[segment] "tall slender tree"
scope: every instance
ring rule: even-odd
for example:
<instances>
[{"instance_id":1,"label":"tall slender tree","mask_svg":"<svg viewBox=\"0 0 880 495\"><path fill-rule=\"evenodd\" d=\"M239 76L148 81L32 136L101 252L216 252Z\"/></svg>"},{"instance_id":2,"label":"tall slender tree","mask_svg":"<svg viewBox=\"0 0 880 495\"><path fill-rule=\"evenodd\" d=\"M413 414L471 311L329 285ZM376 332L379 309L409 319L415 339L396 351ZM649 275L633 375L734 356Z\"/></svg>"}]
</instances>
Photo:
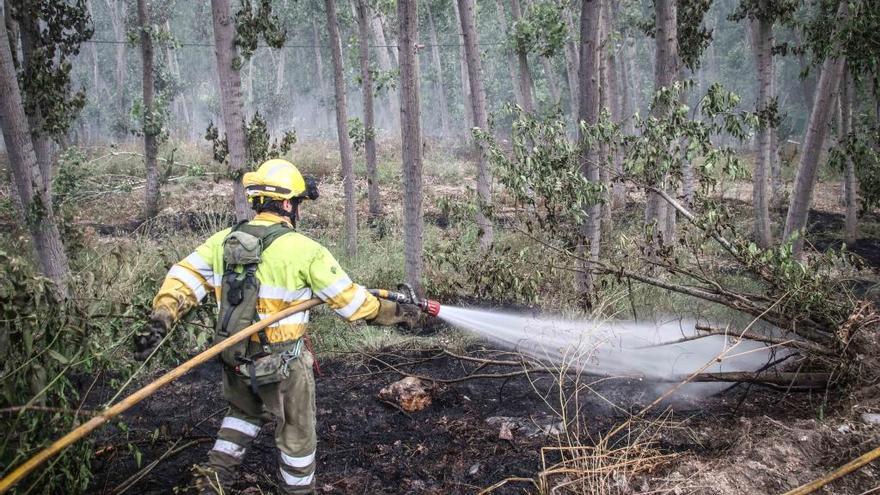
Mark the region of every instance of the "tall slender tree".
<instances>
[{"instance_id":1,"label":"tall slender tree","mask_svg":"<svg viewBox=\"0 0 880 495\"><path fill-rule=\"evenodd\" d=\"M580 123L579 127L579 140L583 143L586 137L582 133L582 125L594 125L598 123L600 112L600 97L601 23L603 0L583 0L580 22L579 99L578 119ZM601 238L601 204L597 202L588 208L586 219L581 231L583 240L579 245L579 254L590 260L581 275L579 281L582 301L589 302L593 292L593 279L591 274L592 262L598 261ZM581 158L581 172L591 183L598 183L600 178L599 151L594 145L584 149Z\"/></svg>"},{"instance_id":2,"label":"tall slender tree","mask_svg":"<svg viewBox=\"0 0 880 495\"><path fill-rule=\"evenodd\" d=\"M828 124L843 73L845 58L839 51L840 46L831 46L832 52L826 55L821 67L806 135L801 151L795 180L791 195L784 233L784 237L787 241L797 235L793 243L793 252L797 257L801 254L804 242L803 236L806 225L822 151L828 130ZM841 26L846 22L848 15L848 2L840 2L836 17L835 26Z\"/></svg>"},{"instance_id":3,"label":"tall slender tree","mask_svg":"<svg viewBox=\"0 0 880 495\"><path fill-rule=\"evenodd\" d=\"M858 184L854 160L848 156L844 156L844 189L846 206L844 228L844 241L851 246L858 240L858 221L859 207ZM843 140L848 140L850 135L853 131L853 110L855 86L852 76L848 70L844 69L844 78L841 84L840 95L838 99L839 107L840 134Z\"/></svg>"},{"instance_id":4,"label":"tall slender tree","mask_svg":"<svg viewBox=\"0 0 880 495\"><path fill-rule=\"evenodd\" d=\"M137 12L140 36L142 63L142 78L143 108L142 129L144 141L144 159L146 178L144 207L143 216L148 219L154 217L158 210L159 184L159 176L157 165L158 144L157 139L161 126L154 112L154 55L149 14L146 0L137 0Z\"/></svg>"},{"instance_id":5,"label":"tall slender tree","mask_svg":"<svg viewBox=\"0 0 880 495\"><path fill-rule=\"evenodd\" d=\"M364 148L367 172L369 213L369 221L374 222L381 216L382 212L379 190L377 166L376 145L376 134L374 117L373 80L371 64L369 42L370 38L369 23L369 10L366 0L357 0L356 8L359 32L359 59L361 78L365 135L364 142Z\"/></svg>"},{"instance_id":6,"label":"tall slender tree","mask_svg":"<svg viewBox=\"0 0 880 495\"><path fill-rule=\"evenodd\" d=\"M448 137L450 133L450 113L447 99L445 91L444 77L444 73L440 51L440 47L433 15L429 4L424 7L427 13L431 50L431 58L434 71L435 81L435 86L434 90L437 97L441 123L441 129L443 137Z\"/></svg>"},{"instance_id":7,"label":"tall slender tree","mask_svg":"<svg viewBox=\"0 0 880 495\"><path fill-rule=\"evenodd\" d=\"M471 95L471 91L468 74L467 59L460 22L456 22L458 36L460 41L459 46L459 62L462 102L464 108L465 120L465 137L468 138L470 134L468 131L471 122L473 122L473 109L469 102L472 101ZM453 0L452 4L455 16L455 19L461 19L461 14L457 0Z\"/></svg>"},{"instance_id":8,"label":"tall slender tree","mask_svg":"<svg viewBox=\"0 0 880 495\"><path fill-rule=\"evenodd\" d=\"M41 175L27 119L5 21L0 26L0 125L8 155L11 174L20 215L31 236L41 272L55 283L61 295L67 295L67 278L69 267L54 213L52 199ZM5 8L0 1L0 11ZM0 15L3 20L6 15Z\"/></svg>"},{"instance_id":9,"label":"tall slender tree","mask_svg":"<svg viewBox=\"0 0 880 495\"><path fill-rule=\"evenodd\" d=\"M655 68L654 72L655 86L655 91L665 88L671 88L679 72L678 65L679 61L677 37L677 0L655 0ZM645 218L646 223L653 233L652 246L658 245L661 240L668 240L668 235L666 231L667 219L667 205L660 195L649 190L647 196ZM671 110L668 106L658 105L653 108L653 116L662 119ZM667 188L667 174L660 172L656 183L650 185L660 188Z\"/></svg>"},{"instance_id":10,"label":"tall slender tree","mask_svg":"<svg viewBox=\"0 0 880 495\"><path fill-rule=\"evenodd\" d=\"M352 149L347 127L348 123L345 81L343 67L341 42L335 0L325 0L325 5L334 73L335 110L338 140L341 164L341 173L345 198L345 249L348 257L354 257L357 252L357 230L356 203L352 159Z\"/></svg>"},{"instance_id":11,"label":"tall slender tree","mask_svg":"<svg viewBox=\"0 0 880 495\"><path fill-rule=\"evenodd\" d=\"M517 71L518 62L517 57L514 51L505 47L504 52L507 59L507 66L512 84L514 97L517 105L524 109L526 104L523 98ZM507 30L509 35L510 27L507 21L503 0L496 0L496 6L498 18L502 26Z\"/></svg>"},{"instance_id":12,"label":"tall slender tree","mask_svg":"<svg viewBox=\"0 0 880 495\"><path fill-rule=\"evenodd\" d=\"M244 172L247 156L245 128L245 119L241 88L242 84L240 70L241 63L235 43L236 27L230 12L230 0L211 0L215 51L220 90L221 111L226 132L229 157L229 168L233 178L233 198L235 214L238 220L244 220L252 217L252 212L247 201L240 177Z\"/></svg>"},{"instance_id":13,"label":"tall slender tree","mask_svg":"<svg viewBox=\"0 0 880 495\"><path fill-rule=\"evenodd\" d=\"M528 48L517 43L515 49L519 73L518 83L523 100L522 109L528 113L533 113L535 109L533 90L534 85L528 62ZM523 18L519 0L511 0L511 8L514 25Z\"/></svg>"},{"instance_id":14,"label":"tall slender tree","mask_svg":"<svg viewBox=\"0 0 880 495\"><path fill-rule=\"evenodd\" d=\"M404 218L404 248L406 280L422 294L423 253L423 228L422 157L420 115L420 98L418 56L418 25L417 0L397 0L397 12L399 24L399 52L400 74L402 159L404 200L403 204Z\"/></svg>"},{"instance_id":15,"label":"tall slender tree","mask_svg":"<svg viewBox=\"0 0 880 495\"><path fill-rule=\"evenodd\" d=\"M468 69L469 83L472 91L471 100L472 112L474 117L473 126L485 132L489 131L485 92L483 86L482 64L478 46L479 42L476 28L474 0L457 0L461 16L460 21L468 63ZM480 231L479 236L481 248L487 249L493 242L493 225L486 212L491 203L491 177L488 167L487 151L485 143L481 140L475 140L478 152L477 175L477 189L479 205L477 212L477 223Z\"/></svg>"}]
</instances>

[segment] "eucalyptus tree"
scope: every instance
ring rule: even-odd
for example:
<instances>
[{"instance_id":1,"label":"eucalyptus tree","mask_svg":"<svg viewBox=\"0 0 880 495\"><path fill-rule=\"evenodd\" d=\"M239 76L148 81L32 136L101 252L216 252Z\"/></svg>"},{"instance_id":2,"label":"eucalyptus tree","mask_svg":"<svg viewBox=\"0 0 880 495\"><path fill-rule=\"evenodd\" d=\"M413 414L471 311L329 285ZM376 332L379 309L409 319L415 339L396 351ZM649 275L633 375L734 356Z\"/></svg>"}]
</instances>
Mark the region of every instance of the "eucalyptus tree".
<instances>
[{"instance_id":1,"label":"eucalyptus tree","mask_svg":"<svg viewBox=\"0 0 880 495\"><path fill-rule=\"evenodd\" d=\"M431 52L431 60L433 68L434 82L434 89L437 100L440 117L442 135L447 138L450 133L450 113L448 101L446 96L444 70L442 64L442 59L440 51L440 46L433 14L430 3L427 3L424 8L428 22L428 30Z\"/></svg>"},{"instance_id":2,"label":"eucalyptus tree","mask_svg":"<svg viewBox=\"0 0 880 495\"><path fill-rule=\"evenodd\" d=\"M245 119L242 96L241 61L236 44L236 26L230 10L230 0L211 0L214 40L220 95L221 111L225 129L230 172L233 180L233 200L236 217L238 221L250 218L252 214L247 201L242 184L238 179L245 171L246 154Z\"/></svg>"},{"instance_id":3,"label":"eucalyptus tree","mask_svg":"<svg viewBox=\"0 0 880 495\"><path fill-rule=\"evenodd\" d=\"M143 88L142 129L144 141L144 160L146 177L144 209L143 214L146 219L155 216L158 210L159 184L159 176L157 167L158 137L160 133L161 125L157 117L154 106L155 79L154 70L154 55L152 35L152 28L146 0L137 0L137 13L139 29L142 61L142 84Z\"/></svg>"},{"instance_id":4,"label":"eucalyptus tree","mask_svg":"<svg viewBox=\"0 0 880 495\"><path fill-rule=\"evenodd\" d=\"M332 57L334 78L335 110L338 142L341 164L341 170L345 199L345 252L350 257L354 257L357 252L357 230L356 203L352 160L352 148L348 130L346 91L338 17L335 0L325 0L325 10Z\"/></svg>"},{"instance_id":5,"label":"eucalyptus tree","mask_svg":"<svg viewBox=\"0 0 880 495\"><path fill-rule=\"evenodd\" d=\"M830 37L818 48L823 58L806 136L801 150L796 176L791 195L784 231L784 239L793 241L792 249L794 254L799 256L803 248L803 237L820 161L820 157L826 136L835 98L843 75L846 57L844 49L847 23L853 18L857 19L861 9L873 9L869 2L857 2L854 6L854 11L850 12L848 1L841 1L833 18L835 26Z\"/></svg>"},{"instance_id":6,"label":"eucalyptus tree","mask_svg":"<svg viewBox=\"0 0 880 495\"><path fill-rule=\"evenodd\" d=\"M588 137L583 129L587 126L594 126L599 122L600 110L600 68L602 39L601 20L604 0L583 0L580 22L580 41L578 117L579 140L584 144ZM585 220L581 228L582 242L578 243L580 256L590 261L579 276L581 299L586 302L592 298L593 289L592 264L599 260L601 237L601 204L597 200L588 207ZM587 145L582 148L580 162L581 172L590 183L600 184L600 174L599 151L595 145Z\"/></svg>"},{"instance_id":7,"label":"eucalyptus tree","mask_svg":"<svg viewBox=\"0 0 880 495\"><path fill-rule=\"evenodd\" d=\"M485 92L483 86L483 78L481 58L478 48L479 43L476 26L474 0L457 0L459 11L461 15L460 21L468 63L469 84L472 92L470 104L472 108L473 122L474 127L485 133L489 131ZM487 144L482 140L475 140L478 154L477 171L477 192L478 196L477 223L479 230L480 247L487 249L493 243L493 226L486 211L491 205L491 177L488 166L487 151Z\"/></svg>"},{"instance_id":8,"label":"eucalyptus tree","mask_svg":"<svg viewBox=\"0 0 880 495\"><path fill-rule=\"evenodd\" d=\"M422 179L422 149L420 117L420 93L418 55L418 23L417 0L397 0L397 14L399 25L399 36L398 43L400 70L402 159L403 178L404 250L406 280L421 294L423 266L422 254L424 233Z\"/></svg>"},{"instance_id":9,"label":"eucalyptus tree","mask_svg":"<svg viewBox=\"0 0 880 495\"><path fill-rule=\"evenodd\" d=\"M370 49L369 45L370 35L369 24L370 18L369 7L366 0L357 0L356 7L359 37L359 44L358 48L363 104L364 126L364 149L367 173L369 214L369 219L372 223L381 217L382 211L379 191L376 150L376 135L374 113L374 106L373 69L370 62Z\"/></svg>"},{"instance_id":10,"label":"eucalyptus tree","mask_svg":"<svg viewBox=\"0 0 880 495\"><path fill-rule=\"evenodd\" d=\"M778 125L778 107L775 94L774 69L774 24L786 20L794 9L794 4L789 0L743 0L732 17L735 20L748 19L758 80L756 110L760 123L757 134L752 195L755 219L755 236L757 244L764 249L773 244L772 226L769 213L770 205L770 177L774 150L772 137L776 132Z\"/></svg>"},{"instance_id":11,"label":"eucalyptus tree","mask_svg":"<svg viewBox=\"0 0 880 495\"><path fill-rule=\"evenodd\" d=\"M517 67L518 61L517 56L511 48L505 47L504 52L507 59L507 66L512 84L515 101L522 109L526 107L517 71ZM505 29L509 29L503 0L496 0L496 6L498 18Z\"/></svg>"},{"instance_id":12,"label":"eucalyptus tree","mask_svg":"<svg viewBox=\"0 0 880 495\"><path fill-rule=\"evenodd\" d=\"M655 93L665 88L671 88L679 73L679 62L677 30L677 0L655 0L655 57L654 80ZM667 204L656 191L648 190L645 211L645 222L651 233L651 249L655 250L661 242L668 241L672 233L667 231ZM662 170L658 170L656 174L652 174L649 186L661 188L665 190L668 186L668 175ZM651 116L663 120L671 110L672 104L660 104L653 107Z\"/></svg>"},{"instance_id":13,"label":"eucalyptus tree","mask_svg":"<svg viewBox=\"0 0 880 495\"><path fill-rule=\"evenodd\" d=\"M522 108L528 113L533 113L535 110L533 91L534 84L530 71L528 61L528 54L531 47L532 38L531 35L532 31L529 24L521 22L523 17L519 0L510 0L513 23L513 47L516 55L518 67L518 79L519 91L522 96Z\"/></svg>"},{"instance_id":14,"label":"eucalyptus tree","mask_svg":"<svg viewBox=\"0 0 880 495\"><path fill-rule=\"evenodd\" d=\"M85 101L84 92L71 90L70 72L72 67L70 59L77 53L82 42L88 40L92 34L90 19L84 3L70 4L60 0L43 0L15 5L10 18L18 23L23 57L22 75L18 73L6 23L0 28L0 124L9 156L11 177L14 184L15 202L24 225L31 234L36 255L42 273L56 284L60 295L67 296L66 278L69 272L69 265L58 227L53 205L50 185L53 165L50 138L63 138ZM19 84L19 81L41 81L42 84Z\"/></svg>"},{"instance_id":15,"label":"eucalyptus tree","mask_svg":"<svg viewBox=\"0 0 880 495\"><path fill-rule=\"evenodd\" d=\"M242 89L241 69L243 65L243 59L249 60L257 49L259 40L263 39L270 47L281 48L286 38L286 31L280 28L278 18L273 13L269 0L263 0L255 11L249 1L243 2L240 10L232 17L229 0L211 0L215 51L220 89L221 110L226 132L225 145L228 152L229 167L233 184L233 199L236 218L242 220L250 218L252 213L246 198L240 178L249 166L254 166L249 161L249 154Z\"/></svg>"}]
</instances>

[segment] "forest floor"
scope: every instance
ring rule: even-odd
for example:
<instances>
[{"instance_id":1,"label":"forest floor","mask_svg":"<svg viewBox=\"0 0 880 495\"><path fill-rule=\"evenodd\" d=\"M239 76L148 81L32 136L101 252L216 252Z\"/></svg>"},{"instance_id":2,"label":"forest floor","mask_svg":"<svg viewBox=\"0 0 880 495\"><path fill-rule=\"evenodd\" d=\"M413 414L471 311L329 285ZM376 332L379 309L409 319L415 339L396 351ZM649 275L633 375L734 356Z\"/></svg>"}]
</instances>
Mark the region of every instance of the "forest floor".
<instances>
[{"instance_id":1,"label":"forest floor","mask_svg":"<svg viewBox=\"0 0 880 495\"><path fill-rule=\"evenodd\" d=\"M473 365L432 351L395 348L361 355L355 359L323 361L317 381L318 438L317 487L320 493L363 494L387 493L470 494L511 477L533 479L542 468L541 447L570 446L574 441L563 434L557 404L557 384L551 375L498 379L474 379L446 385L433 393L433 403L421 412L406 413L377 398L378 390L401 377L373 359L404 367L408 372L439 378L456 378L473 371ZM655 469L616 476L617 493L761 494L782 492L820 476L873 446L880 433L880 425L869 425L852 413L867 410L864 403L852 410L819 418L826 396L782 392L742 386L710 394L699 387L657 407L612 442L617 449L627 445L634 430L647 426L653 447L670 459ZM131 475L144 474L129 493L160 494L187 491L191 483L190 465L204 461L226 409L219 383L220 365L211 362L124 414L125 429L105 428L96 439L93 493L110 494ZM596 383L576 401L586 422L580 440L586 446L648 404L670 386L635 380L605 380ZM234 489L249 494L274 493L278 460L271 428L268 424L247 456ZM868 466L836 483L821 494L859 494L880 485L880 466ZM539 493L534 484L522 481L509 483L492 493ZM502 423L511 425L512 439L501 438ZM135 444L142 454L138 459L125 449ZM480 372L496 373L507 370L489 366ZM548 451L547 462L558 461L558 455ZM144 468L158 459L157 465L148 471ZM93 400L106 399L99 390Z\"/></svg>"}]
</instances>

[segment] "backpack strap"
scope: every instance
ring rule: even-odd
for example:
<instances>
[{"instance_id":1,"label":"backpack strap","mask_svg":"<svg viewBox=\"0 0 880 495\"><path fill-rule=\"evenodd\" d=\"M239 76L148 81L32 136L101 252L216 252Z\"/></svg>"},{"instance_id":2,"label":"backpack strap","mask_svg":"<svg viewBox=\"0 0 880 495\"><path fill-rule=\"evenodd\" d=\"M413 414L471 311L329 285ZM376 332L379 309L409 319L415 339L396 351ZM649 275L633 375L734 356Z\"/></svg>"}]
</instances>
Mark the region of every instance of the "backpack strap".
<instances>
[{"instance_id":1,"label":"backpack strap","mask_svg":"<svg viewBox=\"0 0 880 495\"><path fill-rule=\"evenodd\" d=\"M247 221L243 221L234 226L232 231L241 231L259 238L261 242L261 254L265 252L272 243L279 238L288 233L294 232L293 229L282 223L278 223L267 226L252 225ZM271 353L272 349L264 330L260 330L257 334L262 350L261 356ZM245 265L245 281L249 277L255 277L255 273L257 268L256 264ZM231 313L231 309L224 317L222 328L226 329ZM254 311L254 320L256 321L259 317L255 306ZM227 271L232 271L233 267L227 265Z\"/></svg>"}]
</instances>

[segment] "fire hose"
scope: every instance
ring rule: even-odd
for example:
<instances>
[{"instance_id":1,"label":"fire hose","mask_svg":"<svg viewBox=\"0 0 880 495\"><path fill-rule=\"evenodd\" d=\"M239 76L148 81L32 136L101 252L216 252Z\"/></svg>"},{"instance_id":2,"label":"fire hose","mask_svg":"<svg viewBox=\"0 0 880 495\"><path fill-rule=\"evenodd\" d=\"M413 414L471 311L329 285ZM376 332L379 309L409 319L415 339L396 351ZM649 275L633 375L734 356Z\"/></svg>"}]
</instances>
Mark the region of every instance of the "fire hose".
<instances>
[{"instance_id":1,"label":"fire hose","mask_svg":"<svg viewBox=\"0 0 880 495\"><path fill-rule=\"evenodd\" d=\"M322 299L312 298L273 314L247 327L203 351L89 420L63 436L16 468L6 476L0 480L0 494L5 493L23 478L49 459L82 438L151 395L166 385L181 377L196 367L219 355L222 351L246 339L274 323L292 315L306 311L323 303ZM435 317L441 309L438 302L418 298L410 286L403 284L399 287L406 292L394 292L381 289L370 289L369 292L375 296L400 303L417 305L426 313Z\"/></svg>"}]
</instances>

